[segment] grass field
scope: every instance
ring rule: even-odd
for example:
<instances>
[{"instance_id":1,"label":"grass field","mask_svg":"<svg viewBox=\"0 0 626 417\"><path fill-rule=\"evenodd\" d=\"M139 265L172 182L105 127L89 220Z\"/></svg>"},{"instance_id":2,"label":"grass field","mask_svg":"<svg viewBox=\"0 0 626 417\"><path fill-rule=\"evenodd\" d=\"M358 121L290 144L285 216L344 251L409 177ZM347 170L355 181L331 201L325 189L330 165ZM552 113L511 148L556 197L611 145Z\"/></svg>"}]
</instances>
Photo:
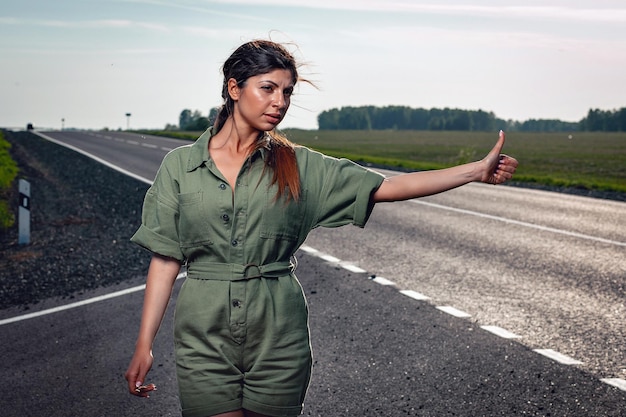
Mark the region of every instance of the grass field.
<instances>
[{"instance_id":1,"label":"grass field","mask_svg":"<svg viewBox=\"0 0 626 417\"><path fill-rule=\"evenodd\" d=\"M520 163L515 177L516 181L550 186L583 188L593 190L626 192L626 132L611 133L603 132L584 132L566 133L544 133L512 132L507 135L504 152L517 158ZM497 139L497 132L419 131L324 131L288 129L283 132L293 141L336 157L345 157L358 162L416 170L441 168L479 159L489 151ZM201 132L186 133L186 137L196 139Z\"/></svg>"},{"instance_id":2,"label":"grass field","mask_svg":"<svg viewBox=\"0 0 626 417\"><path fill-rule=\"evenodd\" d=\"M516 175L516 181L550 185L626 192L626 133L582 132L572 134L571 139L568 133L535 133L513 132L508 134L504 152L516 157L520 163ZM344 156L357 161L415 169L426 169L441 168L479 159L489 151L497 139L497 133L476 132L392 131L315 131L287 130L287 135L293 141L335 156Z\"/></svg>"}]
</instances>

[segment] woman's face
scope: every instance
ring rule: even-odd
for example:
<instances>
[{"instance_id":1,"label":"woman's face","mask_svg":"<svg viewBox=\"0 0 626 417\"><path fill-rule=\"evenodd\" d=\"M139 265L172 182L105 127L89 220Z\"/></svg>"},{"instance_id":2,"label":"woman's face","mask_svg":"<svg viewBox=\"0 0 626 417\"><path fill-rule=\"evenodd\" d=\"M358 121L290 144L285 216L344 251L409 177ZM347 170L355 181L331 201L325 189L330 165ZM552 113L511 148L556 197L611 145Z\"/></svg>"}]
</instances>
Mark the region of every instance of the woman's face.
<instances>
[{"instance_id":1,"label":"woman's face","mask_svg":"<svg viewBox=\"0 0 626 417\"><path fill-rule=\"evenodd\" d=\"M289 106L294 87L291 70L276 69L268 73L250 77L241 88L237 87L235 79L229 80L229 91L235 103L235 116L240 118L239 122L245 122L255 129L261 131L269 131L275 128L283 119Z\"/></svg>"}]
</instances>

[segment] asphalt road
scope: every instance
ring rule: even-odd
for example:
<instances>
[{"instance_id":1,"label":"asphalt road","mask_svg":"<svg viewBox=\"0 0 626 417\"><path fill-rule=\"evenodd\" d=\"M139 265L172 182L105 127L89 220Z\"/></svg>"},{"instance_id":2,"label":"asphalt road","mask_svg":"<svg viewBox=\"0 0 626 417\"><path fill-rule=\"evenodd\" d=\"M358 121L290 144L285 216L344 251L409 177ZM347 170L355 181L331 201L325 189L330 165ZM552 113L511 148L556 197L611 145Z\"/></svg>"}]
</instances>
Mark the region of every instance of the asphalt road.
<instances>
[{"instance_id":1,"label":"asphalt road","mask_svg":"<svg viewBox=\"0 0 626 417\"><path fill-rule=\"evenodd\" d=\"M299 275L310 303L315 366L304 415L324 416L460 415L615 416L626 414L624 291L626 276L626 204L508 187L493 187L472 184L449 193L416 201L379 205L364 231L353 227L314 231L300 254ZM133 415L138 416L177 415L169 316L157 340L153 378L160 388L147 402L128 396L120 380L130 355L138 322L141 290L52 314L6 323L12 312L2 311L0 335L4 345L18 347L7 352L0 368L0 390L10 394L1 402L8 415ZM150 181L163 154L181 142L115 132L51 132L46 135L69 143ZM127 288L142 284L142 277L129 277ZM37 308L53 307L58 303L51 299Z\"/></svg>"}]
</instances>

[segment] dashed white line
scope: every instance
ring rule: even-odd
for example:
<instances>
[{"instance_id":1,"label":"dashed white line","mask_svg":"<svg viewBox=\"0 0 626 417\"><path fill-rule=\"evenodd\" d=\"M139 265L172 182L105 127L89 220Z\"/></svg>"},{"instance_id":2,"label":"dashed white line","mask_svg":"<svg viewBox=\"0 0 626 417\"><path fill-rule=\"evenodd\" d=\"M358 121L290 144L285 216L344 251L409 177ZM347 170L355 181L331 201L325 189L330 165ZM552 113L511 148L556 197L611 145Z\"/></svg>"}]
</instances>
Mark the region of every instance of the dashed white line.
<instances>
[{"instance_id":1,"label":"dashed white line","mask_svg":"<svg viewBox=\"0 0 626 417\"><path fill-rule=\"evenodd\" d=\"M343 268L349 271L356 273L365 273L366 271L362 269L355 265L346 263L347 264L341 263L343 264L340 264Z\"/></svg>"},{"instance_id":2,"label":"dashed white line","mask_svg":"<svg viewBox=\"0 0 626 417\"><path fill-rule=\"evenodd\" d=\"M399 292L409 297L419 301L429 300L431 298L421 293L411 290L402 290Z\"/></svg>"},{"instance_id":3,"label":"dashed white line","mask_svg":"<svg viewBox=\"0 0 626 417\"><path fill-rule=\"evenodd\" d=\"M311 254L318 253L320 252L316 249L306 245L302 245L300 248L300 250Z\"/></svg>"},{"instance_id":4,"label":"dashed white line","mask_svg":"<svg viewBox=\"0 0 626 417\"><path fill-rule=\"evenodd\" d=\"M575 365L582 364L582 362L568 356L555 351L551 349L534 349L534 351L553 360L563 364L570 365Z\"/></svg>"},{"instance_id":5,"label":"dashed white line","mask_svg":"<svg viewBox=\"0 0 626 417\"><path fill-rule=\"evenodd\" d=\"M154 149L158 148L158 146L153 144L147 143L142 143L141 146L144 147Z\"/></svg>"},{"instance_id":6,"label":"dashed white line","mask_svg":"<svg viewBox=\"0 0 626 417\"><path fill-rule=\"evenodd\" d=\"M394 282L385 278L381 277L375 277L371 280L379 284L384 286L388 286L397 287L397 284Z\"/></svg>"},{"instance_id":7,"label":"dashed white line","mask_svg":"<svg viewBox=\"0 0 626 417\"><path fill-rule=\"evenodd\" d=\"M578 365L584 363L575 359L550 349L534 349L534 352L538 353L562 364L569 365ZM522 337L500 327L487 325L479 327L497 336L507 339L517 339ZM321 252L316 249L309 246L304 245L299 248L303 251L332 263L339 263L340 259ZM472 316L467 313L450 306L434 306L440 310L457 318L467 318ZM618 378L604 378L599 381L615 387L626 392L626 380ZM412 290L399 290L400 293L418 301L423 301L431 299L428 296ZM381 285L397 287L397 285L392 281L382 277L375 277L371 280ZM349 264L344 264L344 268L360 272L368 272L359 268ZM465 212L467 211L440 206L442 208ZM483 216L486 217L492 217L501 220L506 221L506 219L501 219L494 216ZM480 215L480 213L468 212L470 214L475 214ZM550 231L562 232L555 229ZM594 240L602 240L591 237ZM427 203L430 205L438 206L433 204ZM512 223L522 223L514 221ZM621 244L620 241L615 243Z\"/></svg>"},{"instance_id":8,"label":"dashed white line","mask_svg":"<svg viewBox=\"0 0 626 417\"><path fill-rule=\"evenodd\" d=\"M626 391L626 380L618 378L605 378L600 380L605 383L615 387L623 391Z\"/></svg>"},{"instance_id":9,"label":"dashed white line","mask_svg":"<svg viewBox=\"0 0 626 417\"><path fill-rule=\"evenodd\" d=\"M511 339L520 338L522 337L497 326L481 326L481 328L494 334L498 336L507 339Z\"/></svg>"},{"instance_id":10,"label":"dashed white line","mask_svg":"<svg viewBox=\"0 0 626 417\"><path fill-rule=\"evenodd\" d=\"M436 306L436 308L446 313L459 318L466 318L471 317L471 315L467 313L457 309L455 307L449 306Z\"/></svg>"},{"instance_id":11,"label":"dashed white line","mask_svg":"<svg viewBox=\"0 0 626 417\"><path fill-rule=\"evenodd\" d=\"M319 257L324 260L331 263L337 263L341 260L333 256L327 254L323 254L319 256Z\"/></svg>"}]
</instances>

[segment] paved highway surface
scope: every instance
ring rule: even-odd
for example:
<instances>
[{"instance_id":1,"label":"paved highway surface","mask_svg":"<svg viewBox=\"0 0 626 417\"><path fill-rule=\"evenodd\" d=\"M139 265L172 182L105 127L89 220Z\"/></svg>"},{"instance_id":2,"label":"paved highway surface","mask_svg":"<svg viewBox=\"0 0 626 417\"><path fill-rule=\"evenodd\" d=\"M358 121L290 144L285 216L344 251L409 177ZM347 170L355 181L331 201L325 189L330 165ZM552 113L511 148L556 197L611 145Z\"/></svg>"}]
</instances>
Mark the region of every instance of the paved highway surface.
<instances>
[{"instance_id":1,"label":"paved highway surface","mask_svg":"<svg viewBox=\"0 0 626 417\"><path fill-rule=\"evenodd\" d=\"M316 363L304 415L345 416L455 415L460 416L526 415L541 416L626 416L625 304L626 266L626 204L517 188L471 184L441 195L407 202L378 205L364 231L353 227L313 231L300 254L299 275L311 306L311 327ZM110 298L50 314L12 322L12 311L0 312L0 336L4 345L13 347L4 356L0 371L1 391L20 393L2 401L4 415L115 415L158 416L177 415L169 315L157 340L155 368L151 376L160 388L147 402L126 395L121 377L131 353L138 322L143 277L129 277L127 285L84 295L87 299L119 290L125 291ZM80 149L145 181L151 180L164 153L181 142L121 132L45 132L46 136ZM37 309L58 307L58 300L49 300Z\"/></svg>"}]
</instances>

